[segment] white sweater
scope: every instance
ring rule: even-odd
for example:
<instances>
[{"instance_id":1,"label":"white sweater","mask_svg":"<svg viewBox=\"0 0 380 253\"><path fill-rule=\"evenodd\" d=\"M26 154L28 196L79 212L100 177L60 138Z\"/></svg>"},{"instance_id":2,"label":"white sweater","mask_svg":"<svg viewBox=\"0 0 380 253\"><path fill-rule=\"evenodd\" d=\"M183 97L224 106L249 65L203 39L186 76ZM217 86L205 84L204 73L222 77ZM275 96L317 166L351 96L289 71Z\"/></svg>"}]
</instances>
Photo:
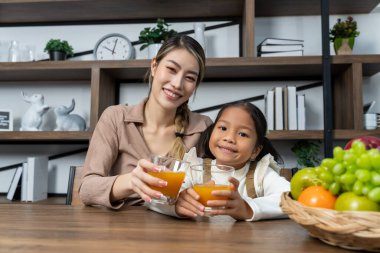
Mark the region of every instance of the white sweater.
<instances>
[{"instance_id":1,"label":"white sweater","mask_svg":"<svg viewBox=\"0 0 380 253\"><path fill-rule=\"evenodd\" d=\"M280 199L282 192L290 191L290 183L285 178L280 176L278 173L280 169L278 165L270 154L266 154L257 164L254 176L254 185L257 198L252 198L247 195L246 184L246 176L249 170L250 163L249 162L242 168L235 171L234 177L240 182L238 191L241 196L249 205L252 209L254 214L251 218L245 221L255 221L264 219L285 218L286 216L282 211L280 207ZM175 212L175 207L161 204L146 204L150 209L168 215L179 217ZM184 183L181 190L191 187L188 183ZM213 163L215 163L214 159Z\"/></svg>"}]
</instances>

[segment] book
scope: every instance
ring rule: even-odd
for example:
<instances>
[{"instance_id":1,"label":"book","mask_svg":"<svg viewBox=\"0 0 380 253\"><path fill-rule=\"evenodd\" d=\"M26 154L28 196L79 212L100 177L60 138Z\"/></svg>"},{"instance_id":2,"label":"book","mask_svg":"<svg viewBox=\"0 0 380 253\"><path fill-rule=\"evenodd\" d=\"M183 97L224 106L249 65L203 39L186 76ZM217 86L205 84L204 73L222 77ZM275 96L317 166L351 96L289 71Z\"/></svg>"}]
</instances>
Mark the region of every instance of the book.
<instances>
[{"instance_id":1,"label":"book","mask_svg":"<svg viewBox=\"0 0 380 253\"><path fill-rule=\"evenodd\" d=\"M297 95L297 126L298 130L306 130L306 121L305 104L305 95Z\"/></svg>"},{"instance_id":2,"label":"book","mask_svg":"<svg viewBox=\"0 0 380 253\"><path fill-rule=\"evenodd\" d=\"M21 195L21 182L22 168L21 166L17 168L16 169L11 182L7 195L7 199L10 200L15 200L20 199Z\"/></svg>"},{"instance_id":3,"label":"book","mask_svg":"<svg viewBox=\"0 0 380 253\"><path fill-rule=\"evenodd\" d=\"M287 87L284 87L283 90L283 112L284 126L284 130L289 130L288 127L288 91Z\"/></svg>"},{"instance_id":4,"label":"book","mask_svg":"<svg viewBox=\"0 0 380 253\"><path fill-rule=\"evenodd\" d=\"M258 45L303 45L303 40L292 39L280 38L266 38Z\"/></svg>"},{"instance_id":5,"label":"book","mask_svg":"<svg viewBox=\"0 0 380 253\"><path fill-rule=\"evenodd\" d=\"M24 162L22 168L22 176L21 193L21 201L27 201L27 190L28 186L27 183L28 183L27 179L28 171L27 162Z\"/></svg>"},{"instance_id":6,"label":"book","mask_svg":"<svg viewBox=\"0 0 380 253\"><path fill-rule=\"evenodd\" d=\"M27 201L33 201L31 202L42 200L47 198L48 180L48 156L37 156L35 157L28 157L27 160Z\"/></svg>"},{"instance_id":7,"label":"book","mask_svg":"<svg viewBox=\"0 0 380 253\"><path fill-rule=\"evenodd\" d=\"M279 52L288 51L303 50L303 45L301 44L297 45L259 45L257 48L258 52Z\"/></svg>"},{"instance_id":8,"label":"book","mask_svg":"<svg viewBox=\"0 0 380 253\"><path fill-rule=\"evenodd\" d=\"M287 94L287 111L288 121L287 119L288 125L288 130L296 130L298 129L297 124L297 100L296 87L294 86L288 86L287 88L286 86Z\"/></svg>"},{"instance_id":9,"label":"book","mask_svg":"<svg viewBox=\"0 0 380 253\"><path fill-rule=\"evenodd\" d=\"M293 51L275 52L258 52L258 56L261 57L270 57L287 56L303 56L303 50L295 50Z\"/></svg>"},{"instance_id":10,"label":"book","mask_svg":"<svg viewBox=\"0 0 380 253\"><path fill-rule=\"evenodd\" d=\"M272 90L268 90L266 95L265 96L265 111L267 123L267 126L268 130L274 130L274 91Z\"/></svg>"},{"instance_id":11,"label":"book","mask_svg":"<svg viewBox=\"0 0 380 253\"><path fill-rule=\"evenodd\" d=\"M275 87L274 90L274 102L275 122L275 130L282 130L284 129L283 110L283 100L282 87Z\"/></svg>"}]
</instances>

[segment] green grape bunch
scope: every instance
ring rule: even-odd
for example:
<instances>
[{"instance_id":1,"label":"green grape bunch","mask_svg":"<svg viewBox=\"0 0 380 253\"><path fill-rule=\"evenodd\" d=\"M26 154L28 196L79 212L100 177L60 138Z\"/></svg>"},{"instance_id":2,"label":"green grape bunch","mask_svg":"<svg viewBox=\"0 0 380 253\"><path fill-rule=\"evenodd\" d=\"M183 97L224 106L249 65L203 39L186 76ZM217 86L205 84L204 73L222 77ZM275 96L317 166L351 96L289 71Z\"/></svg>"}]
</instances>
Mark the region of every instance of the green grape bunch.
<instances>
[{"instance_id":1,"label":"green grape bunch","mask_svg":"<svg viewBox=\"0 0 380 253\"><path fill-rule=\"evenodd\" d=\"M335 207L336 210L344 211L348 210L353 211L380 211L380 151L376 148L372 148L366 149L366 145L360 140L354 140L348 149L344 149L339 146L333 148L333 158L324 158L321 162L319 166L312 168L307 168L303 174L308 173L308 182L304 181L302 185L303 189L311 185L320 185L331 192L333 195L337 196ZM296 191L298 182L291 182L291 191L297 198L299 194ZM298 172L294 176L296 181Z\"/></svg>"}]
</instances>

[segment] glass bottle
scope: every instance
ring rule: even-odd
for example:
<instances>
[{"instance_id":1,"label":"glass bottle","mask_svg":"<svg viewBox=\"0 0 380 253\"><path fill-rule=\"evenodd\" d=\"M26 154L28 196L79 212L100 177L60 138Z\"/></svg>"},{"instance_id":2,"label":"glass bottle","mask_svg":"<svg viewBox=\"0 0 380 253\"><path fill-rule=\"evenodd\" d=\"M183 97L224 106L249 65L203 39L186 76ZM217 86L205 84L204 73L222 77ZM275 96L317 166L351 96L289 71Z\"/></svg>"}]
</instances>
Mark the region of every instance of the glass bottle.
<instances>
[{"instance_id":1,"label":"glass bottle","mask_svg":"<svg viewBox=\"0 0 380 253\"><path fill-rule=\"evenodd\" d=\"M18 41L14 40L11 43L11 45L9 51L8 61L11 62L16 62L20 61L20 54L19 45Z\"/></svg>"}]
</instances>

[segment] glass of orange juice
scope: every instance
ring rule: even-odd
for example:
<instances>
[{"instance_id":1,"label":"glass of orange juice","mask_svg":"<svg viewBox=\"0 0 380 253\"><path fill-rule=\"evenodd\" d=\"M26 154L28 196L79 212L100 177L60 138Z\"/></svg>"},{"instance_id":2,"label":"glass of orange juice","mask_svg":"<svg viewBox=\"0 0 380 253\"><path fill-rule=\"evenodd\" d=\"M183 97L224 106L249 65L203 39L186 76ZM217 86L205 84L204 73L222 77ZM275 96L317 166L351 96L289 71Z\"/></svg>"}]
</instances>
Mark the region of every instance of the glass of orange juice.
<instances>
[{"instance_id":1,"label":"glass of orange juice","mask_svg":"<svg viewBox=\"0 0 380 253\"><path fill-rule=\"evenodd\" d=\"M194 190L200 197L199 201L205 208L205 214L208 215L211 210L216 209L207 206L207 200L224 200L227 198L220 196L216 196L212 195L212 192L218 190L230 190L230 184L228 180L229 177L234 175L235 169L230 166L217 164L212 162L204 162L203 164L195 165L190 166L190 175L192 186Z\"/></svg>"},{"instance_id":2,"label":"glass of orange juice","mask_svg":"<svg viewBox=\"0 0 380 253\"><path fill-rule=\"evenodd\" d=\"M153 189L162 193L163 196L159 199L153 199L152 202L167 204L171 205L175 204L179 191L184 180L186 175L186 171L190 168L190 163L186 161L176 159L171 157L161 156L151 156L151 161L161 170L158 172L148 172L148 174L161 179L167 182L167 186L163 187L149 186Z\"/></svg>"}]
</instances>

